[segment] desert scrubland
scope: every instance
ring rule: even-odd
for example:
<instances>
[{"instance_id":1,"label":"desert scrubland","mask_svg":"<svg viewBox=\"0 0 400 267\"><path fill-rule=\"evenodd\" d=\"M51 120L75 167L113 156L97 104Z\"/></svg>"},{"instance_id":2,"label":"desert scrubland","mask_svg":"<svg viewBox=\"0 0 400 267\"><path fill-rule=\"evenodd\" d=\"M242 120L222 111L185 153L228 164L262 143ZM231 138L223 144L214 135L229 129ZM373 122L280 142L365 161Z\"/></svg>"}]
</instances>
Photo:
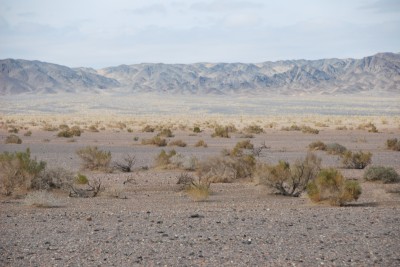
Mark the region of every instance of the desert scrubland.
<instances>
[{"instance_id":1,"label":"desert scrubland","mask_svg":"<svg viewBox=\"0 0 400 267\"><path fill-rule=\"evenodd\" d=\"M143 96L132 98L100 96L67 97L62 101L56 95L43 98L36 96L3 97L1 101L0 129L1 175L0 266L332 266L398 266L400 262L400 151L400 133L399 98L375 98L285 97L264 99L256 98L203 98L166 96L153 99ZM320 169L329 174L321 176Z\"/></svg>"}]
</instances>

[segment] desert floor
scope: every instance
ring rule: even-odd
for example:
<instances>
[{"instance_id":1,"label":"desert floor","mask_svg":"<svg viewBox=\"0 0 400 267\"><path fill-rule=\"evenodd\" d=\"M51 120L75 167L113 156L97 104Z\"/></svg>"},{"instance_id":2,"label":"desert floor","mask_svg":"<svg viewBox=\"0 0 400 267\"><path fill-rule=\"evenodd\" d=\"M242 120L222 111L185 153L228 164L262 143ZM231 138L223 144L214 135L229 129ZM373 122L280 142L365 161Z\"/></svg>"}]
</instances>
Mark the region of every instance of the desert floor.
<instances>
[{"instance_id":1,"label":"desert floor","mask_svg":"<svg viewBox=\"0 0 400 267\"><path fill-rule=\"evenodd\" d=\"M400 173L400 153L386 149L386 139L400 137L400 121L398 117L315 117L255 118L250 122L243 118L161 118L155 121L145 117L117 124L119 120L96 118L84 122L68 117L48 117L2 116L0 135L0 152L23 151L29 147L33 157L47 162L47 168L61 167L76 173L84 173L91 180L100 178L106 188L118 191L118 197L114 197L106 190L95 198L74 198L61 191L52 192L59 204L51 208L42 208L26 205L22 196L0 197L0 266L270 266L400 266L400 191L398 185L366 182L362 179L365 170L342 169L338 157L319 151L314 152L322 159L322 167L337 167L348 179L358 179L364 191L358 201L343 207L313 204L305 195L298 198L285 197L271 194L267 188L257 185L249 179L227 183L211 184L211 194L206 201L195 201L185 194L176 183L181 170L154 168L154 158L162 149L169 150L173 149L185 156L195 156L200 159L220 155L222 149L234 147L237 142L245 139L240 131L247 125L258 124L266 131L249 139L256 147L265 142L268 147L257 160L274 164L282 159L291 162L306 155L310 143L318 140L328 143L336 142L354 151L369 151L373 153L372 164L393 167ZM128 173L117 172L109 173L80 171L80 160L74 151L88 145L92 145L111 152L113 161L118 161L128 154L136 156L135 171ZM157 132L145 133L140 130L147 124L156 125L161 124L172 129L175 136L167 140L180 139L187 143L187 147L159 147L141 144L141 139L153 137ZM45 131L44 126L77 123L85 131L81 136L72 138L57 137L57 131ZM214 124L234 124L239 131L231 134L231 138L211 138ZM293 124L310 126L320 130L319 134L309 134L298 131L282 131L281 127ZM23 144L4 144L10 127L18 128ZM373 122L378 127L378 134L364 129L357 129L361 123ZM205 141L209 147L193 147L200 138ZM92 132L86 130L92 123L102 131ZM194 135L192 125L198 125L204 130ZM23 136L30 129L32 136Z\"/></svg>"}]
</instances>

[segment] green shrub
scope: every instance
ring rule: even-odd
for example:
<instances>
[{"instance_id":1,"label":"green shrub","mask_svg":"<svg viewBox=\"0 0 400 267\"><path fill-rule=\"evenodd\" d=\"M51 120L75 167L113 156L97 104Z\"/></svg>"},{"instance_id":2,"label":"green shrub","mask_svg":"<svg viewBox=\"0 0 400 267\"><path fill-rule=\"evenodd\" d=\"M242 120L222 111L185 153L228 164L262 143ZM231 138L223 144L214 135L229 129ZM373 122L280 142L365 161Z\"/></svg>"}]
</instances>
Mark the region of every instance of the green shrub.
<instances>
[{"instance_id":1,"label":"green shrub","mask_svg":"<svg viewBox=\"0 0 400 267\"><path fill-rule=\"evenodd\" d=\"M105 151L99 150L97 146L87 146L76 151L76 154L81 158L82 162L82 167L83 169L92 170L104 171L108 172L110 171L111 153L110 151Z\"/></svg>"},{"instance_id":2,"label":"green shrub","mask_svg":"<svg viewBox=\"0 0 400 267\"><path fill-rule=\"evenodd\" d=\"M326 145L326 149L325 149L328 154L339 155L341 155L347 151L347 148L344 146L337 143L330 143Z\"/></svg>"},{"instance_id":3,"label":"green shrub","mask_svg":"<svg viewBox=\"0 0 400 267\"><path fill-rule=\"evenodd\" d=\"M60 137L70 138L73 137L73 133L68 130L63 130L59 132L58 132L57 136Z\"/></svg>"},{"instance_id":4,"label":"green shrub","mask_svg":"<svg viewBox=\"0 0 400 267\"><path fill-rule=\"evenodd\" d=\"M82 132L79 126L74 126L70 128L66 125L65 126L60 128L62 130L56 135L59 137L72 138L70 137L76 136L80 136ZM63 126L62 124L61 126Z\"/></svg>"},{"instance_id":5,"label":"green shrub","mask_svg":"<svg viewBox=\"0 0 400 267\"><path fill-rule=\"evenodd\" d=\"M200 127L196 126L193 128L193 132L196 133L200 133L201 131Z\"/></svg>"},{"instance_id":6,"label":"green shrub","mask_svg":"<svg viewBox=\"0 0 400 267\"><path fill-rule=\"evenodd\" d=\"M309 149L312 150L321 150L323 151L327 149L327 148L326 144L321 141L316 141L309 144Z\"/></svg>"},{"instance_id":7,"label":"green shrub","mask_svg":"<svg viewBox=\"0 0 400 267\"><path fill-rule=\"evenodd\" d=\"M394 139L389 139L386 141L386 145L388 149L396 151L400 151L400 140L396 139L398 138L392 138Z\"/></svg>"},{"instance_id":8,"label":"green shrub","mask_svg":"<svg viewBox=\"0 0 400 267\"><path fill-rule=\"evenodd\" d=\"M182 147L186 147L187 145L184 141L180 140L173 140L175 141L171 141L168 145L169 146L175 146Z\"/></svg>"},{"instance_id":9,"label":"green shrub","mask_svg":"<svg viewBox=\"0 0 400 267\"><path fill-rule=\"evenodd\" d=\"M305 191L309 182L313 180L319 174L321 163L321 159L317 157L312 153L308 153L304 160L298 160L291 166L288 162L280 161L277 165L273 166L263 163L258 164L255 173L255 180L260 184L266 185L274 191L274 193L280 194L286 196L290 196L297 197L301 195L301 193Z\"/></svg>"},{"instance_id":10,"label":"green shrub","mask_svg":"<svg viewBox=\"0 0 400 267\"><path fill-rule=\"evenodd\" d=\"M357 181L346 180L338 170L332 168L321 170L316 179L310 181L307 187L307 192L310 199L314 202L328 202L332 205L341 206L348 202L355 201L358 199L361 194L361 187Z\"/></svg>"},{"instance_id":11,"label":"green shrub","mask_svg":"<svg viewBox=\"0 0 400 267\"><path fill-rule=\"evenodd\" d=\"M0 155L0 184L3 194L7 195L11 195L14 191L20 189L24 190L31 189L32 185L32 181L36 179L45 168L46 163L42 161L39 162L35 159L31 159L30 155L30 151L28 147L25 152L17 152L11 153L5 152Z\"/></svg>"},{"instance_id":12,"label":"green shrub","mask_svg":"<svg viewBox=\"0 0 400 267\"><path fill-rule=\"evenodd\" d=\"M384 183L396 183L400 182L400 177L398 173L392 168L390 167L376 166L372 166L366 170L364 174L364 179L368 181L381 181Z\"/></svg>"},{"instance_id":13,"label":"green shrub","mask_svg":"<svg viewBox=\"0 0 400 267\"><path fill-rule=\"evenodd\" d=\"M342 162L346 168L355 169L363 169L372 162L372 153L368 152L364 152L360 151L358 152L346 151L345 153L341 155L342 159Z\"/></svg>"},{"instance_id":14,"label":"green shrub","mask_svg":"<svg viewBox=\"0 0 400 267\"><path fill-rule=\"evenodd\" d=\"M208 146L204 140L199 140L195 145L195 147L207 147Z\"/></svg>"},{"instance_id":15,"label":"green shrub","mask_svg":"<svg viewBox=\"0 0 400 267\"><path fill-rule=\"evenodd\" d=\"M75 178L75 183L83 185L88 183L88 179L87 176L86 176L82 174L78 173L76 177Z\"/></svg>"},{"instance_id":16,"label":"green shrub","mask_svg":"<svg viewBox=\"0 0 400 267\"><path fill-rule=\"evenodd\" d=\"M165 146L167 145L167 141L165 139L158 136L156 136L150 139L142 139L142 142L140 142L144 145L155 145L161 147Z\"/></svg>"},{"instance_id":17,"label":"green shrub","mask_svg":"<svg viewBox=\"0 0 400 267\"><path fill-rule=\"evenodd\" d=\"M22 139L17 136L17 135L12 134L8 136L7 135L5 142L7 144L20 144L22 143Z\"/></svg>"}]
</instances>

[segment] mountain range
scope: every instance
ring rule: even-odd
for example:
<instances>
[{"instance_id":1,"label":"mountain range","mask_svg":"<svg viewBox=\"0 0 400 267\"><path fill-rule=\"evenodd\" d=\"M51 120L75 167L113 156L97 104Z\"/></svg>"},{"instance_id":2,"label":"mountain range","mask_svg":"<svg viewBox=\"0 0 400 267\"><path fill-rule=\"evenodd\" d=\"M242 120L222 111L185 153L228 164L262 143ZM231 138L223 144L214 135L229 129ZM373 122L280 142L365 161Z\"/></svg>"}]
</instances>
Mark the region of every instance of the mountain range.
<instances>
[{"instance_id":1,"label":"mountain range","mask_svg":"<svg viewBox=\"0 0 400 267\"><path fill-rule=\"evenodd\" d=\"M380 53L359 59L289 60L251 64L239 63L210 63L178 64L146 63L103 68L98 70L90 68L73 68L45 62L16 59L8 59L0 60L0 95L12 95L25 93L42 94L68 92L72 93L87 92L97 93L102 92L134 93L141 92L164 92L174 94L276 94L302 95L307 94L368 94L379 95L383 94L400 95L400 53Z\"/></svg>"}]
</instances>

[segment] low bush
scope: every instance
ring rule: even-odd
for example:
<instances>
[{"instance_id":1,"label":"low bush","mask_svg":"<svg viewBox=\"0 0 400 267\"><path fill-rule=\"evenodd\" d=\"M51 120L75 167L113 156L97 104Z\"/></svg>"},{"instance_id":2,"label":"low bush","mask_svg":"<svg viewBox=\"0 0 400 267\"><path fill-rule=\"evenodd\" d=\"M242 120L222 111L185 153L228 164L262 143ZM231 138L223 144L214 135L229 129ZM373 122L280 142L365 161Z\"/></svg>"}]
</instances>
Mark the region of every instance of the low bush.
<instances>
[{"instance_id":1,"label":"low bush","mask_svg":"<svg viewBox=\"0 0 400 267\"><path fill-rule=\"evenodd\" d=\"M254 146L251 142L250 140L242 140L244 141L239 141L231 151L226 154L230 154L232 156L242 156L244 152L243 151L244 149L248 149L249 150L254 148Z\"/></svg>"},{"instance_id":2,"label":"low bush","mask_svg":"<svg viewBox=\"0 0 400 267\"><path fill-rule=\"evenodd\" d=\"M290 196L297 197L301 195L301 193L305 191L309 182L313 180L319 174L321 163L321 159L317 157L312 153L308 153L306 157L302 160L298 160L291 166L288 162L280 161L277 165L273 166L263 163L257 165L255 173L255 179L258 184L266 185L274 191L274 193L280 194L286 196Z\"/></svg>"},{"instance_id":3,"label":"low bush","mask_svg":"<svg viewBox=\"0 0 400 267\"><path fill-rule=\"evenodd\" d=\"M220 126L215 127L214 132L214 133L210 136L215 137L230 138L229 132L229 128L226 126L222 126L218 125Z\"/></svg>"},{"instance_id":4,"label":"low bush","mask_svg":"<svg viewBox=\"0 0 400 267\"><path fill-rule=\"evenodd\" d=\"M191 184L195 182L195 181L194 177L186 172L182 172L177 178L177 184L180 185L181 185L181 189L187 189Z\"/></svg>"},{"instance_id":5,"label":"low bush","mask_svg":"<svg viewBox=\"0 0 400 267\"><path fill-rule=\"evenodd\" d=\"M40 190L57 189L68 190L73 183L74 179L73 173L69 171L62 168L54 168L52 169L44 169L39 175L34 177L31 182L31 188L34 189Z\"/></svg>"},{"instance_id":6,"label":"low bush","mask_svg":"<svg viewBox=\"0 0 400 267\"><path fill-rule=\"evenodd\" d=\"M26 190L32 188L32 181L36 179L45 168L46 163L42 161L39 162L35 159L31 159L30 152L29 148L24 152L17 152L11 153L5 152L0 155L0 183L1 191L6 195L11 195L14 191L19 190Z\"/></svg>"},{"instance_id":7,"label":"low bush","mask_svg":"<svg viewBox=\"0 0 400 267\"><path fill-rule=\"evenodd\" d=\"M186 147L187 145L184 141L180 140L175 140L171 141L168 145L169 146L175 146L182 147Z\"/></svg>"},{"instance_id":8,"label":"low bush","mask_svg":"<svg viewBox=\"0 0 400 267\"><path fill-rule=\"evenodd\" d=\"M72 138L70 137L76 136L80 136L82 132L82 130L78 127L80 126L74 126L70 128L66 125L64 126L66 127L59 128L62 130L56 135L59 137Z\"/></svg>"},{"instance_id":9,"label":"low bush","mask_svg":"<svg viewBox=\"0 0 400 267\"><path fill-rule=\"evenodd\" d=\"M123 162L114 162L113 167L118 170L122 172L131 172L134 165L136 161L136 160L135 156L131 155L127 155L123 158Z\"/></svg>"},{"instance_id":10,"label":"low bush","mask_svg":"<svg viewBox=\"0 0 400 267\"><path fill-rule=\"evenodd\" d=\"M7 135L5 142L7 144L20 144L22 143L22 139L16 135L12 134L8 136Z\"/></svg>"},{"instance_id":11,"label":"low bush","mask_svg":"<svg viewBox=\"0 0 400 267\"><path fill-rule=\"evenodd\" d=\"M29 137L30 136L32 135L32 131L28 130L30 131L25 132L24 135L25 136Z\"/></svg>"},{"instance_id":12,"label":"low bush","mask_svg":"<svg viewBox=\"0 0 400 267\"><path fill-rule=\"evenodd\" d=\"M142 132L154 132L155 131L155 127L148 125L146 125L142 130Z\"/></svg>"},{"instance_id":13,"label":"low bush","mask_svg":"<svg viewBox=\"0 0 400 267\"><path fill-rule=\"evenodd\" d=\"M76 154L81 158L82 162L82 167L83 169L92 170L104 171L108 172L110 171L111 153L110 151L105 151L99 150L97 146L87 146L76 151Z\"/></svg>"},{"instance_id":14,"label":"low bush","mask_svg":"<svg viewBox=\"0 0 400 267\"><path fill-rule=\"evenodd\" d=\"M301 131L301 127L296 125L297 124L294 124L289 127L282 127L281 130L284 131Z\"/></svg>"},{"instance_id":15,"label":"low bush","mask_svg":"<svg viewBox=\"0 0 400 267\"><path fill-rule=\"evenodd\" d=\"M161 147L168 145L166 139L162 138L158 136L156 136L150 139L142 139L141 143L144 145L155 145Z\"/></svg>"},{"instance_id":16,"label":"low bush","mask_svg":"<svg viewBox=\"0 0 400 267\"><path fill-rule=\"evenodd\" d=\"M170 160L173 156L177 154L175 150L171 150L167 153L163 148L157 156L156 155L155 161L155 165L158 167L165 167L171 163Z\"/></svg>"},{"instance_id":17,"label":"low bush","mask_svg":"<svg viewBox=\"0 0 400 267\"><path fill-rule=\"evenodd\" d=\"M361 124L357 127L357 129L362 130L368 130L368 132L370 132L377 133L378 131L377 127L372 123L370 121L369 123Z\"/></svg>"},{"instance_id":18,"label":"low bush","mask_svg":"<svg viewBox=\"0 0 400 267\"><path fill-rule=\"evenodd\" d=\"M210 184L208 181L199 178L197 181L192 181L185 189L186 194L190 197L195 201L203 201L207 200L210 194Z\"/></svg>"},{"instance_id":19,"label":"low bush","mask_svg":"<svg viewBox=\"0 0 400 267\"><path fill-rule=\"evenodd\" d=\"M196 133L200 133L201 131L200 127L196 126L193 128L193 132Z\"/></svg>"},{"instance_id":20,"label":"low bush","mask_svg":"<svg viewBox=\"0 0 400 267\"><path fill-rule=\"evenodd\" d=\"M361 194L361 188L358 182L350 180L346 180L338 170L332 168L328 169L324 169L318 174L317 178L309 182L307 186L307 192L310 199L314 202L328 202L332 205L341 206L349 202L357 200Z\"/></svg>"},{"instance_id":21,"label":"low bush","mask_svg":"<svg viewBox=\"0 0 400 267\"><path fill-rule=\"evenodd\" d=\"M398 173L392 168L391 167L375 166L371 166L365 171L364 176L363 176L366 181L381 181L384 183L396 183L400 182L400 177Z\"/></svg>"},{"instance_id":22,"label":"low bush","mask_svg":"<svg viewBox=\"0 0 400 267\"><path fill-rule=\"evenodd\" d=\"M223 183L232 182L237 179L248 178L252 176L256 163L255 157L252 155L244 155L238 156L226 155L228 156L211 157L202 161L198 163L197 172L199 177L213 183Z\"/></svg>"},{"instance_id":23,"label":"low bush","mask_svg":"<svg viewBox=\"0 0 400 267\"><path fill-rule=\"evenodd\" d=\"M249 126L244 128L243 130L245 133L252 134L259 134L264 132L264 129L261 127L257 125L251 125Z\"/></svg>"},{"instance_id":24,"label":"low bush","mask_svg":"<svg viewBox=\"0 0 400 267\"><path fill-rule=\"evenodd\" d=\"M193 146L198 147L207 147L208 146L206 142L204 140L200 140Z\"/></svg>"},{"instance_id":25,"label":"low bush","mask_svg":"<svg viewBox=\"0 0 400 267\"><path fill-rule=\"evenodd\" d=\"M326 149L325 149L328 154L339 155L340 155L344 154L347 150L348 149L344 146L337 143L330 143L326 145Z\"/></svg>"},{"instance_id":26,"label":"low bush","mask_svg":"<svg viewBox=\"0 0 400 267\"><path fill-rule=\"evenodd\" d=\"M90 125L87 130L90 132L99 132L99 131L95 125Z\"/></svg>"},{"instance_id":27,"label":"low bush","mask_svg":"<svg viewBox=\"0 0 400 267\"><path fill-rule=\"evenodd\" d=\"M75 178L75 183L82 185L86 184L88 183L88 179L87 176L82 174L78 173L76 177Z\"/></svg>"},{"instance_id":28,"label":"low bush","mask_svg":"<svg viewBox=\"0 0 400 267\"><path fill-rule=\"evenodd\" d=\"M157 136L162 137L174 137L174 136L171 130L167 128L163 128L157 135Z\"/></svg>"},{"instance_id":29,"label":"low bush","mask_svg":"<svg viewBox=\"0 0 400 267\"><path fill-rule=\"evenodd\" d=\"M315 134L319 134L319 130L314 128L312 128L308 126L302 126L301 131L304 133Z\"/></svg>"},{"instance_id":30,"label":"low bush","mask_svg":"<svg viewBox=\"0 0 400 267\"><path fill-rule=\"evenodd\" d=\"M398 138L392 138L394 139L389 139L386 141L386 145L388 149L396 151L400 151L400 140L396 139Z\"/></svg>"},{"instance_id":31,"label":"low bush","mask_svg":"<svg viewBox=\"0 0 400 267\"><path fill-rule=\"evenodd\" d=\"M345 153L341 155L343 165L347 168L354 169L363 169L372 162L372 153L368 152L364 152L360 151L358 152L346 151Z\"/></svg>"},{"instance_id":32,"label":"low bush","mask_svg":"<svg viewBox=\"0 0 400 267\"><path fill-rule=\"evenodd\" d=\"M316 141L309 144L309 149L312 150L320 150L325 151L327 148L326 144L321 141Z\"/></svg>"}]
</instances>

